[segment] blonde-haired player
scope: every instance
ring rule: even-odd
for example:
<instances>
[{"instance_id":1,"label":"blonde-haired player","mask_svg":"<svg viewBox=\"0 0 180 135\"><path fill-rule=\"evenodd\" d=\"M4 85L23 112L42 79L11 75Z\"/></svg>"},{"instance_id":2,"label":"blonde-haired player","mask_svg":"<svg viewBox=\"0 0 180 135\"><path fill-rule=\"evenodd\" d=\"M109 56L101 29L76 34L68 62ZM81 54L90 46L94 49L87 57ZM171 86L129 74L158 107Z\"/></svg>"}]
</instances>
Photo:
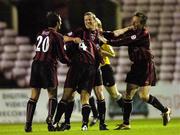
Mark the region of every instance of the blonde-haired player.
<instances>
[{"instance_id":1,"label":"blonde-haired player","mask_svg":"<svg viewBox=\"0 0 180 135\"><path fill-rule=\"evenodd\" d=\"M119 106L119 107L123 107L123 103L122 94L120 93L119 92L116 85L113 70L110 61L110 57L115 57L115 53L112 47L113 46L111 46L107 44L102 44L99 49L103 58L104 64L101 64L100 67L102 74L102 76L103 84L105 88L113 99L116 101ZM100 33L103 31L102 26L102 25L101 21L97 18L96 17L97 28ZM126 31L125 29L120 29L122 30L116 30L115 32L116 34L120 34ZM94 125L96 122L96 118L92 120L90 125ZM90 107L92 108L96 108L93 106ZM102 92L100 93L100 92L98 93L103 94ZM91 105L91 101L90 104ZM97 94L97 91L96 92Z\"/></svg>"}]
</instances>

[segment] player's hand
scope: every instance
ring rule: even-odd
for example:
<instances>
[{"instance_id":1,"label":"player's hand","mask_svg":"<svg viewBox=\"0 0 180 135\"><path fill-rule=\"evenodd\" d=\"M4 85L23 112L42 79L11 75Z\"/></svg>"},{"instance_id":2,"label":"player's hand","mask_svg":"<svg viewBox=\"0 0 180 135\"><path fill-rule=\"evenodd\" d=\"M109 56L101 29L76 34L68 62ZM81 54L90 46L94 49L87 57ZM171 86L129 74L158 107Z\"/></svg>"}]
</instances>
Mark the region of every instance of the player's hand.
<instances>
[{"instance_id":1,"label":"player's hand","mask_svg":"<svg viewBox=\"0 0 180 135\"><path fill-rule=\"evenodd\" d=\"M73 37L73 42L78 44L82 42L82 40L78 37L74 38Z\"/></svg>"},{"instance_id":2,"label":"player's hand","mask_svg":"<svg viewBox=\"0 0 180 135\"><path fill-rule=\"evenodd\" d=\"M99 34L98 38L101 42L106 43L107 43L107 39L104 37L100 35Z\"/></svg>"}]
</instances>

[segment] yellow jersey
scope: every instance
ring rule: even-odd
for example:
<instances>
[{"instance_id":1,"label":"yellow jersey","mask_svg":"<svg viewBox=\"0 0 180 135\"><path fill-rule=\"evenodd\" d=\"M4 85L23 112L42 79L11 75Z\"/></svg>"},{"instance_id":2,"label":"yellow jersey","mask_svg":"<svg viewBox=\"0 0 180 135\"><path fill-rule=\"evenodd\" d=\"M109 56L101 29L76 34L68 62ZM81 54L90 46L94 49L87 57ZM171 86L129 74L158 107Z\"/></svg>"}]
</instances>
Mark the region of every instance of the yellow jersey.
<instances>
[{"instance_id":1,"label":"yellow jersey","mask_svg":"<svg viewBox=\"0 0 180 135\"><path fill-rule=\"evenodd\" d=\"M99 65L102 66L103 66L107 64L110 64L110 60L109 57L115 57L115 53L112 46L111 46L107 44L103 44L100 49L102 49L100 50L107 53L107 56L106 54L102 56L104 57L103 58L104 64Z\"/></svg>"}]
</instances>

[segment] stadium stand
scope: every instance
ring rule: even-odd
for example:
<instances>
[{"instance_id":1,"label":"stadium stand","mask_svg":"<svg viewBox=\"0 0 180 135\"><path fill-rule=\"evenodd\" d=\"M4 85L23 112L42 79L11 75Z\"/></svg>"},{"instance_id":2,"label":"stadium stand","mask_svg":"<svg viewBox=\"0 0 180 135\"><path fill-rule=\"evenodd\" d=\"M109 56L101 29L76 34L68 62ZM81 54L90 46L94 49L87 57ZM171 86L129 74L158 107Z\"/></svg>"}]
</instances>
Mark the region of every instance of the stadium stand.
<instances>
[{"instance_id":1,"label":"stadium stand","mask_svg":"<svg viewBox=\"0 0 180 135\"><path fill-rule=\"evenodd\" d=\"M173 78L173 83L179 83L180 79L180 42L176 42L176 55L175 62L175 66L174 70L175 70L173 75L174 79Z\"/></svg>"}]
</instances>

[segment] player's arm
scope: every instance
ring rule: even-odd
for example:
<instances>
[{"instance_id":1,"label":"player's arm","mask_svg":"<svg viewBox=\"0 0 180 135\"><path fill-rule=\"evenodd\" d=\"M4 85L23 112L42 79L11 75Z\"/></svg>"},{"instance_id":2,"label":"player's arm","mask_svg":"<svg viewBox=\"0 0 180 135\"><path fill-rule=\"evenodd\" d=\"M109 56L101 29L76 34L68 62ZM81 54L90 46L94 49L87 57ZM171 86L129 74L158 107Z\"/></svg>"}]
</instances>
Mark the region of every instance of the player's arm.
<instances>
[{"instance_id":1,"label":"player's arm","mask_svg":"<svg viewBox=\"0 0 180 135\"><path fill-rule=\"evenodd\" d=\"M68 42L81 43L82 42L80 38L79 37L75 37L65 36L64 34L63 39L64 37L64 42Z\"/></svg>"},{"instance_id":2,"label":"player's arm","mask_svg":"<svg viewBox=\"0 0 180 135\"><path fill-rule=\"evenodd\" d=\"M121 46L126 46L133 45L133 43L137 42L137 41L146 36L149 36L148 32L138 32L140 33L129 35L131 36L124 36L118 39L112 39L108 40L105 38L101 36L101 37L98 38L102 41L101 42L108 44L110 44L112 46L118 46L116 47Z\"/></svg>"},{"instance_id":3,"label":"player's arm","mask_svg":"<svg viewBox=\"0 0 180 135\"><path fill-rule=\"evenodd\" d=\"M59 61L64 64L70 64L71 61L70 60L67 56L64 49L64 42L63 37L58 37L57 40L57 44L56 48L57 46L56 50L57 48L57 53Z\"/></svg>"},{"instance_id":4,"label":"player's arm","mask_svg":"<svg viewBox=\"0 0 180 135\"><path fill-rule=\"evenodd\" d=\"M133 29L135 27L131 26L126 27L121 29L115 30L114 29L113 33L115 37L117 37L123 34L129 30Z\"/></svg>"},{"instance_id":5,"label":"player's arm","mask_svg":"<svg viewBox=\"0 0 180 135\"><path fill-rule=\"evenodd\" d=\"M108 39L115 38L123 34L129 30L133 29L135 27L131 26L129 26L124 28L123 28L112 31L105 31L101 32L101 36L102 35L106 38Z\"/></svg>"},{"instance_id":6,"label":"player's arm","mask_svg":"<svg viewBox=\"0 0 180 135\"><path fill-rule=\"evenodd\" d=\"M108 39L114 38L114 34L113 31L104 31L99 34L102 36L103 36Z\"/></svg>"}]
</instances>

